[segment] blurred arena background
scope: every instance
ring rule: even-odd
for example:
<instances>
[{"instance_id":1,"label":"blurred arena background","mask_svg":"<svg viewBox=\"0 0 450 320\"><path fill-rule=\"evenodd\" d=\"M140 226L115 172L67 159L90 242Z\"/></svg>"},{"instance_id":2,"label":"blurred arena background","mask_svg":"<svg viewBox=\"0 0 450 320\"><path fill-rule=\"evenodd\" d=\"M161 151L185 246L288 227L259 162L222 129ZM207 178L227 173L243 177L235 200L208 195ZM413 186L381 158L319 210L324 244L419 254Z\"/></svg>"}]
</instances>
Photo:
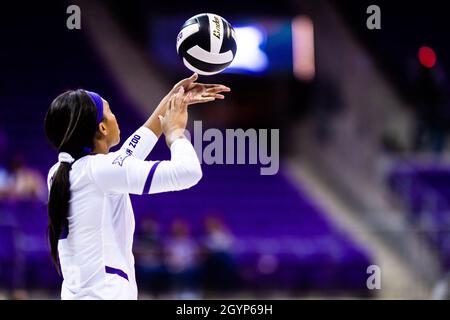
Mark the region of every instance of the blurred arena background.
<instances>
[{"instance_id":1,"label":"blurred arena background","mask_svg":"<svg viewBox=\"0 0 450 320\"><path fill-rule=\"evenodd\" d=\"M257 165L203 165L204 177L198 186L183 192L132 198L136 216L135 256L140 298L285 298L448 299L450 256L450 163L448 139L450 114L449 85L449 49L446 12L444 2L290 0L273 2L245 1L179 1L161 2L138 0L121 1L84 1L36 2L2 5L1 15L0 86L0 297L4 299L58 299L61 280L53 269L46 240L46 173L58 157L46 142L43 129L44 114L53 98L66 89L83 88L97 91L109 101L120 123L123 139L140 125L174 83L190 74L176 54L175 41L180 26L187 18L202 12L214 12L226 18L237 30L238 56L230 69L220 75L199 78L201 82L224 83L232 88L225 101L191 107L190 122L202 119L204 128L280 129L280 171L274 176L261 176ZM66 29L67 7L73 3L81 7L81 30ZM381 8L381 30L369 30L366 25L368 5L375 4ZM374 264L381 272L380 287L374 289L367 285ZM150 157L169 158L162 138Z\"/></svg>"}]
</instances>

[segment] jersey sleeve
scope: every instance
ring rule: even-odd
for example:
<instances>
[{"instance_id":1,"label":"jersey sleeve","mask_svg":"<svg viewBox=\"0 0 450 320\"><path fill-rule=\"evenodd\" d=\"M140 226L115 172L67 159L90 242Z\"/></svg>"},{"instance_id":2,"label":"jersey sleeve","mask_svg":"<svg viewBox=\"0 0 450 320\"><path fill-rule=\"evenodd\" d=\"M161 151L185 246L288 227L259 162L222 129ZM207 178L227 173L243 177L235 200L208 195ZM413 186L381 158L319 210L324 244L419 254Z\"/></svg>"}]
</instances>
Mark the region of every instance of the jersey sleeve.
<instances>
[{"instance_id":1,"label":"jersey sleeve","mask_svg":"<svg viewBox=\"0 0 450 320\"><path fill-rule=\"evenodd\" d=\"M145 161L130 155L124 149L105 155L98 155L94 156L90 169L90 173L94 181L104 192L113 193L146 194L181 190L189 188L195 185L201 179L202 173L200 164L192 144L186 139L177 139L171 146L171 159L162 161Z\"/></svg>"},{"instance_id":2,"label":"jersey sleeve","mask_svg":"<svg viewBox=\"0 0 450 320\"><path fill-rule=\"evenodd\" d=\"M120 150L122 150L127 154L143 160L145 160L148 156L151 151L156 144L158 140L158 138L153 131L146 127L142 126L137 130L125 141Z\"/></svg>"},{"instance_id":3,"label":"jersey sleeve","mask_svg":"<svg viewBox=\"0 0 450 320\"><path fill-rule=\"evenodd\" d=\"M171 161L162 161L154 163L152 167L153 172L151 171L148 178L145 193L149 193L151 194L169 191L174 191L186 189L197 184L202 177L202 172L200 163L195 150L189 140L183 138L174 141L171 146Z\"/></svg>"}]
</instances>

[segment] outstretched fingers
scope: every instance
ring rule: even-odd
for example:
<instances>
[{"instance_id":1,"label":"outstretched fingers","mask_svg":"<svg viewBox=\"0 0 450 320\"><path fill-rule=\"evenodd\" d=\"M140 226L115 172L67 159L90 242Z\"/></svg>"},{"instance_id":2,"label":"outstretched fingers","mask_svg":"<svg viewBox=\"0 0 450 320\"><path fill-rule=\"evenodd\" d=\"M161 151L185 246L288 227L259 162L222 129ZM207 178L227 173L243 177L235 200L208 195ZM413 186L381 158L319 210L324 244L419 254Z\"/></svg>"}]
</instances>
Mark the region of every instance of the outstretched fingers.
<instances>
[{"instance_id":1,"label":"outstretched fingers","mask_svg":"<svg viewBox=\"0 0 450 320\"><path fill-rule=\"evenodd\" d=\"M224 85L220 84L202 84L206 89L208 91L219 91L228 92L232 90L228 87Z\"/></svg>"},{"instance_id":2,"label":"outstretched fingers","mask_svg":"<svg viewBox=\"0 0 450 320\"><path fill-rule=\"evenodd\" d=\"M203 96L190 100L189 104L194 104L210 102L215 100L217 98L213 96Z\"/></svg>"},{"instance_id":3,"label":"outstretched fingers","mask_svg":"<svg viewBox=\"0 0 450 320\"><path fill-rule=\"evenodd\" d=\"M174 89L176 90L181 86L185 88L183 89L190 89L194 83L198 78L198 74L197 73L193 73L189 78L186 78L180 81L176 84L175 83Z\"/></svg>"},{"instance_id":4,"label":"outstretched fingers","mask_svg":"<svg viewBox=\"0 0 450 320\"><path fill-rule=\"evenodd\" d=\"M188 93L184 95L180 104L180 109L182 112L186 111L188 105L190 100L192 99L192 95L189 91Z\"/></svg>"}]
</instances>

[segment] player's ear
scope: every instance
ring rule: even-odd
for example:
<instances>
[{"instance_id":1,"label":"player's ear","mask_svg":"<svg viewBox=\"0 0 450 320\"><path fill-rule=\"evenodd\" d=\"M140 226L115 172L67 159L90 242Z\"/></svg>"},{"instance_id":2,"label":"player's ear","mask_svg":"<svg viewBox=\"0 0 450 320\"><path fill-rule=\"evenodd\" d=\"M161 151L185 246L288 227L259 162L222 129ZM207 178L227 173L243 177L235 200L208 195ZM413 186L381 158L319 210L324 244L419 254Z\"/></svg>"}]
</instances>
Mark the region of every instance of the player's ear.
<instances>
[{"instance_id":1,"label":"player's ear","mask_svg":"<svg viewBox=\"0 0 450 320\"><path fill-rule=\"evenodd\" d=\"M107 127L106 126L103 121L101 122L100 123L98 127L98 131L99 131L101 135L107 135L108 131Z\"/></svg>"}]
</instances>

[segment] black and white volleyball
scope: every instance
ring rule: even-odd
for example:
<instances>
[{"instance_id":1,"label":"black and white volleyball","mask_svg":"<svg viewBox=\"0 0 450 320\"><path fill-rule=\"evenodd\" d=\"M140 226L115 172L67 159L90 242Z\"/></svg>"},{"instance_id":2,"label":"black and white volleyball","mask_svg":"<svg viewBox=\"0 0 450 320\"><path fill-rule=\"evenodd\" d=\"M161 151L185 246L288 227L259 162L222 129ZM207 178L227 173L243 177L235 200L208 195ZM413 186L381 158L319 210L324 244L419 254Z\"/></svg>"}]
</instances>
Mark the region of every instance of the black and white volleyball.
<instances>
[{"instance_id":1,"label":"black and white volleyball","mask_svg":"<svg viewBox=\"0 0 450 320\"><path fill-rule=\"evenodd\" d=\"M203 13L195 16L187 20L183 25L178 35L176 45L178 53L182 59L185 66L192 71L202 75L211 75L216 74L222 71L231 64L236 54L237 47L236 43L235 32L231 24L219 15L208 13Z\"/></svg>"}]
</instances>

